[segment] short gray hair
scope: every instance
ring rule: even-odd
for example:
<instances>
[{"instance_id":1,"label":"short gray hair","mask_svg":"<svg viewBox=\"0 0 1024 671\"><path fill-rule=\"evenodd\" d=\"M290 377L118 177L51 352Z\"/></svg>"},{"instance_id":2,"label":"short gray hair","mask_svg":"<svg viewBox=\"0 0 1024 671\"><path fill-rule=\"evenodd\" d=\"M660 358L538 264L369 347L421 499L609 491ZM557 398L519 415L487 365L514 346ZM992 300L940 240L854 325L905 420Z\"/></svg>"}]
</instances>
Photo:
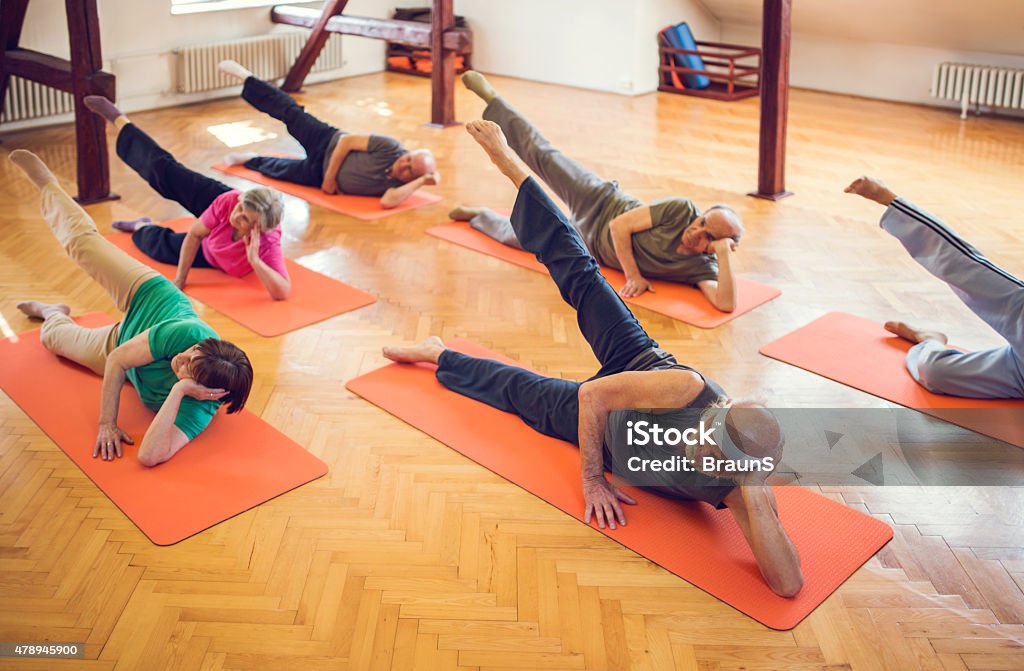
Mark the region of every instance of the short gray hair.
<instances>
[{"instance_id":1,"label":"short gray hair","mask_svg":"<svg viewBox=\"0 0 1024 671\"><path fill-rule=\"evenodd\" d=\"M255 212L259 215L259 228L261 232L269 232L279 226L283 213L283 200L280 192L264 187L258 187L243 192L240 199L242 206Z\"/></svg>"}]
</instances>

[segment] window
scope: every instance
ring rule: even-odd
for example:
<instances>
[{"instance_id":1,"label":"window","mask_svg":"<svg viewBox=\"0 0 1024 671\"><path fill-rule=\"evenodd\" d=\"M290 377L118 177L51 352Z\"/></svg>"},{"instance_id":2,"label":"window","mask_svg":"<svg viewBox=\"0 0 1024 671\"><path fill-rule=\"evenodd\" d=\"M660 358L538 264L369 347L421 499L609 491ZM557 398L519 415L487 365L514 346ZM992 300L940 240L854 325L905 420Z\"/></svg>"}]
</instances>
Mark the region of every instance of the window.
<instances>
[{"instance_id":1,"label":"window","mask_svg":"<svg viewBox=\"0 0 1024 671\"><path fill-rule=\"evenodd\" d=\"M171 0L171 14L189 14L203 12L270 6L280 4L287 4L287 0ZM295 4L302 4L301 1Z\"/></svg>"}]
</instances>

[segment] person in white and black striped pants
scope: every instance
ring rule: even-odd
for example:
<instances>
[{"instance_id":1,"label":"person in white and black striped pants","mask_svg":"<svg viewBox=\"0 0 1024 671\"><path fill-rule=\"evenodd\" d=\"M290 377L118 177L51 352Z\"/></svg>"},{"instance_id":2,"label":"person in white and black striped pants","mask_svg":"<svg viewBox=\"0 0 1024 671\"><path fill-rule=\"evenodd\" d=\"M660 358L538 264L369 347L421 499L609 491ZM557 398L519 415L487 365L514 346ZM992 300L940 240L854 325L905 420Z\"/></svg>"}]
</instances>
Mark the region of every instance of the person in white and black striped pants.
<instances>
[{"instance_id":1,"label":"person in white and black striped pants","mask_svg":"<svg viewBox=\"0 0 1024 671\"><path fill-rule=\"evenodd\" d=\"M996 265L937 218L894 193L879 180L862 176L846 188L846 192L857 194L887 207L880 223L881 227L899 240L915 260L936 277L947 283L952 290L969 308L1007 341L1005 346L981 351L965 352L948 347L946 335L940 332L917 329L902 322L892 321L885 324L887 330L914 343L906 358L907 369L918 383L934 393L973 398L1024 398L1024 282Z\"/></svg>"}]
</instances>

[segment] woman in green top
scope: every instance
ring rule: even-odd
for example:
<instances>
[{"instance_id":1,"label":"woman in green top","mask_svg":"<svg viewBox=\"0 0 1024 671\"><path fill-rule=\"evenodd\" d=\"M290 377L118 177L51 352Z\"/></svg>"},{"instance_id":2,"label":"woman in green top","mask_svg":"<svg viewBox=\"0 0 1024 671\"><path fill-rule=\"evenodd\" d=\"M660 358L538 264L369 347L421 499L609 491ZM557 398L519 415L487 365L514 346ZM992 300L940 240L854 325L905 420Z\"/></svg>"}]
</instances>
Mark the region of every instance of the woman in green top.
<instances>
[{"instance_id":1,"label":"woman in green top","mask_svg":"<svg viewBox=\"0 0 1024 671\"><path fill-rule=\"evenodd\" d=\"M138 449L138 460L146 466L154 466L167 460L205 429L222 403L228 404L228 414L243 409L252 384L252 367L244 352L231 343L220 340L216 333L196 316L188 299L168 280L105 240L87 213L61 189L55 177L33 153L17 149L9 157L41 191L42 215L68 255L107 291L119 309L127 314L121 323L94 329L81 328L69 317L69 306L28 301L17 305L29 317L43 320L40 341L46 348L103 376L99 431L92 455L108 460L122 456L122 444L134 442L117 424L120 391L126 378L132 383L144 404L157 413Z\"/></svg>"}]
</instances>

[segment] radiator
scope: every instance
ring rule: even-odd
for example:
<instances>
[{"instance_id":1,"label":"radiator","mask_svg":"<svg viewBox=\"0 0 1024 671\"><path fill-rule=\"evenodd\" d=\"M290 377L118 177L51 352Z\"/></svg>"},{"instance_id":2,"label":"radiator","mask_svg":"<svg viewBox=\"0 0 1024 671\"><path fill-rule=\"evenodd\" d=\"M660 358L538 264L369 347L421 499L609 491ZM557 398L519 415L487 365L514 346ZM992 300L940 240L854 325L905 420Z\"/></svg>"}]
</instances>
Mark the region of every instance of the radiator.
<instances>
[{"instance_id":1,"label":"radiator","mask_svg":"<svg viewBox=\"0 0 1024 671\"><path fill-rule=\"evenodd\" d=\"M285 77L309 36L309 31L296 31L255 38L176 49L177 89L178 93L193 93L237 86L238 80L223 73L216 68L219 61L230 58L237 61L253 72L258 78L272 80ZM320 72L338 69L343 65L340 37L332 34L311 72Z\"/></svg>"},{"instance_id":2,"label":"radiator","mask_svg":"<svg viewBox=\"0 0 1024 671\"><path fill-rule=\"evenodd\" d=\"M38 83L12 76L9 81L9 85L5 98L1 122L8 123L70 113L74 112L74 101L72 95Z\"/></svg>"},{"instance_id":3,"label":"radiator","mask_svg":"<svg viewBox=\"0 0 1024 671\"><path fill-rule=\"evenodd\" d=\"M969 105L1024 109L1024 69L1018 69L955 63L941 63L936 66L933 76L931 95L939 99L956 100L961 103L961 118L966 118Z\"/></svg>"}]
</instances>

